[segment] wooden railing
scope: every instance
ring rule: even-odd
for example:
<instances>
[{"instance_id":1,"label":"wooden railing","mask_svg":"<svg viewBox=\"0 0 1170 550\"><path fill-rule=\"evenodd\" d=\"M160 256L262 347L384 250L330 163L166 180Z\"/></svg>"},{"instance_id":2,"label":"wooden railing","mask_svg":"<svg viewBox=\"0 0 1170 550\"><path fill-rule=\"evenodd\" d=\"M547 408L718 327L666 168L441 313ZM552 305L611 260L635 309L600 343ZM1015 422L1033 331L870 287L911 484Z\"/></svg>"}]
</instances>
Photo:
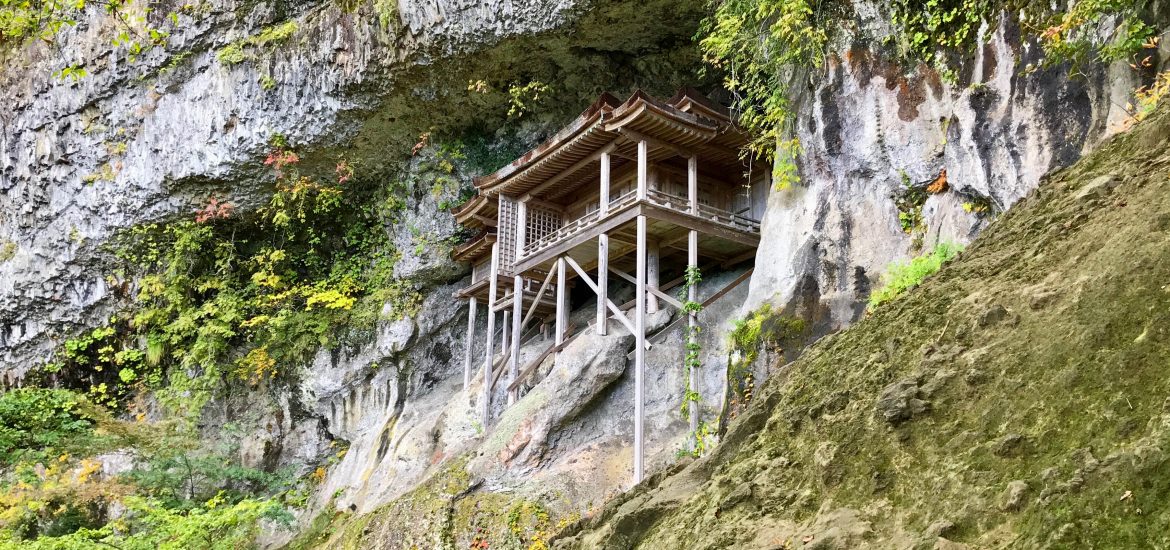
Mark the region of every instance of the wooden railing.
<instances>
[{"instance_id":1,"label":"wooden railing","mask_svg":"<svg viewBox=\"0 0 1170 550\"><path fill-rule=\"evenodd\" d=\"M548 234L541 238L528 243L524 247L521 257L527 257L554 244L586 230L601 219L600 210L595 210L565 224L557 230ZM630 191L610 201L609 211L614 211L636 202L636 192Z\"/></svg>"},{"instance_id":2,"label":"wooden railing","mask_svg":"<svg viewBox=\"0 0 1170 550\"><path fill-rule=\"evenodd\" d=\"M741 231L756 233L760 232L760 223L750 218L708 205L700 203L698 207L698 216L728 227ZM655 190L647 190L647 201L672 210L690 213L690 204L687 198Z\"/></svg>"},{"instance_id":3,"label":"wooden railing","mask_svg":"<svg viewBox=\"0 0 1170 550\"><path fill-rule=\"evenodd\" d=\"M521 253L521 258L528 257L591 228L602 220L599 210L595 210L568 222L558 229L536 240L526 243ZM760 222L747 217L707 205L699 204L697 216L738 231L756 233L760 233ZM657 206L684 213L691 214L689 202L687 198L655 190L648 190L646 201ZM613 212L637 202L636 191L630 191L611 200L608 212Z\"/></svg>"}]
</instances>

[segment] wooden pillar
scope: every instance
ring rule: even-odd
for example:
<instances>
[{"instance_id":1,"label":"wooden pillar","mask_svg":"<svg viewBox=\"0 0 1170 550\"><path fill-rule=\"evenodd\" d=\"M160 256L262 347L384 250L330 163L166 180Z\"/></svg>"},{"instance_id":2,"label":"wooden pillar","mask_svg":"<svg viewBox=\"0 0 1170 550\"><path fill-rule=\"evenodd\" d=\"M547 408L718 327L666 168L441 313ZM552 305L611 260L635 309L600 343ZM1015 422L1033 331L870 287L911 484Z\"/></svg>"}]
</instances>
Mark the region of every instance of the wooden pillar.
<instances>
[{"instance_id":1,"label":"wooden pillar","mask_svg":"<svg viewBox=\"0 0 1170 550\"><path fill-rule=\"evenodd\" d=\"M510 388L518 375L519 366L522 326L524 313L523 306L524 299L523 279L520 273L515 273L513 281L514 285L512 319L511 359L509 365L508 379ZM527 201L518 201L518 207L516 245L516 252L515 257L520 260L525 245L526 235ZM518 397L518 390L509 388L508 397L508 405L514 404Z\"/></svg>"},{"instance_id":2,"label":"wooden pillar","mask_svg":"<svg viewBox=\"0 0 1170 550\"><path fill-rule=\"evenodd\" d=\"M564 258L558 258L556 263L557 275L556 302L555 328L554 331L554 343L558 348L563 343L566 330L567 320L567 313L566 263Z\"/></svg>"},{"instance_id":3,"label":"wooden pillar","mask_svg":"<svg viewBox=\"0 0 1170 550\"><path fill-rule=\"evenodd\" d=\"M637 218L636 253L635 318L635 388L634 435L634 483L640 483L644 477L644 387L645 349L646 279L647 272L646 259L647 221L646 216L640 214ZM637 157L637 200L645 200L648 186L648 144L644 139L638 142Z\"/></svg>"},{"instance_id":4,"label":"wooden pillar","mask_svg":"<svg viewBox=\"0 0 1170 550\"><path fill-rule=\"evenodd\" d=\"M511 324L510 325L511 312L505 309L502 313L502 318L500 344L501 354L506 355L510 352L509 339Z\"/></svg>"},{"instance_id":5,"label":"wooden pillar","mask_svg":"<svg viewBox=\"0 0 1170 550\"><path fill-rule=\"evenodd\" d=\"M647 218L643 215L637 217L636 260L635 332L635 401L634 424L634 483L640 483L644 476L644 439L643 435L644 413L645 344L646 284L646 248Z\"/></svg>"},{"instance_id":6,"label":"wooden pillar","mask_svg":"<svg viewBox=\"0 0 1170 550\"><path fill-rule=\"evenodd\" d=\"M490 418L490 401L491 397L490 384L493 373L494 340L495 322L495 304L498 288L498 270L499 264L498 243L492 245L491 266L490 272L489 293L487 301L488 315L486 341L485 363L483 369L483 383L481 401L481 421L485 430L489 424Z\"/></svg>"},{"instance_id":7,"label":"wooden pillar","mask_svg":"<svg viewBox=\"0 0 1170 550\"><path fill-rule=\"evenodd\" d=\"M697 182L698 178L697 165L697 157L693 156L688 159L688 197L691 214L698 215L698 199ZM688 270L698 269L698 231L690 230L688 237ZM695 437L698 432L699 410L699 402L689 403L689 426L692 436L690 441L691 451L695 450L697 443ZM689 385L692 391L697 392L700 378L697 368L692 368L689 374ZM688 315L688 325L692 335L698 325L697 313L693 312ZM697 288L693 285L688 288L688 294L687 298L689 302L698 302Z\"/></svg>"},{"instance_id":8,"label":"wooden pillar","mask_svg":"<svg viewBox=\"0 0 1170 550\"><path fill-rule=\"evenodd\" d=\"M472 354L476 321L477 307L477 298L471 297L468 302L469 303L468 312L468 322L466 338L465 361L464 391L467 391L470 384L472 368Z\"/></svg>"},{"instance_id":9,"label":"wooden pillar","mask_svg":"<svg viewBox=\"0 0 1170 550\"><path fill-rule=\"evenodd\" d=\"M638 141L637 152L637 200L641 201L646 199L648 187L648 143L644 140Z\"/></svg>"},{"instance_id":10,"label":"wooden pillar","mask_svg":"<svg viewBox=\"0 0 1170 550\"><path fill-rule=\"evenodd\" d=\"M646 283L648 288L654 290L659 290L659 265L660 251L658 241L648 241L646 251L647 275ZM659 301L655 293L647 292L647 313L656 313L659 309Z\"/></svg>"},{"instance_id":11,"label":"wooden pillar","mask_svg":"<svg viewBox=\"0 0 1170 550\"><path fill-rule=\"evenodd\" d=\"M609 243L608 234L602 232L598 237L597 285L598 289L596 318L597 328L597 334L604 336L607 332L607 326L608 312L607 308L608 290L608 273ZM600 158L600 185L599 208L599 221L607 216L610 199L610 157L608 152L603 152Z\"/></svg>"}]
</instances>

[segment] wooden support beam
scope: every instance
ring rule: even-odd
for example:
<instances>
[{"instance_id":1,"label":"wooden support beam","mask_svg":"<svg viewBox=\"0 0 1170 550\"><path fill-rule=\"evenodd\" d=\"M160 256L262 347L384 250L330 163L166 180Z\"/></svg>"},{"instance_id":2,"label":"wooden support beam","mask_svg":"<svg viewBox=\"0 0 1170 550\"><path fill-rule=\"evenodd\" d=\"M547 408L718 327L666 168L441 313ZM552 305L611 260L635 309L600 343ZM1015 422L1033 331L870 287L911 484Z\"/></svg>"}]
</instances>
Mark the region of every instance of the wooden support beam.
<instances>
[{"instance_id":1,"label":"wooden support beam","mask_svg":"<svg viewBox=\"0 0 1170 550\"><path fill-rule=\"evenodd\" d=\"M617 131L622 135L640 144L644 143L651 144L666 150L675 156L688 157L692 156L693 152L688 149L651 137L639 132L626 128L621 128Z\"/></svg>"},{"instance_id":2,"label":"wooden support beam","mask_svg":"<svg viewBox=\"0 0 1170 550\"><path fill-rule=\"evenodd\" d=\"M488 323L487 327L485 359L483 371L483 385L481 399L481 422L485 429L490 423L490 411L491 387L494 353L493 345L494 339L495 316L494 303L496 299L498 282L499 254L498 243L493 243L492 248L490 281L489 292L487 301L488 307Z\"/></svg>"},{"instance_id":3,"label":"wooden support beam","mask_svg":"<svg viewBox=\"0 0 1170 550\"><path fill-rule=\"evenodd\" d=\"M596 289L597 300L596 313L596 332L600 335L606 335L607 331L608 276L609 244L607 235L603 233L598 236L597 284Z\"/></svg>"},{"instance_id":4,"label":"wooden support beam","mask_svg":"<svg viewBox=\"0 0 1170 550\"><path fill-rule=\"evenodd\" d=\"M472 217L482 223L488 227L497 227L498 223L496 219L491 218L478 214L473 214Z\"/></svg>"},{"instance_id":5,"label":"wooden support beam","mask_svg":"<svg viewBox=\"0 0 1170 550\"><path fill-rule=\"evenodd\" d=\"M635 485L644 479L644 433L645 361L645 351L646 337L645 333L646 287L646 250L647 220L645 216L638 216L637 221L637 259L635 301L635 352L634 369L635 387L634 396L635 402L634 421L633 476ZM644 182L645 140L639 143L639 177L640 193Z\"/></svg>"},{"instance_id":6,"label":"wooden support beam","mask_svg":"<svg viewBox=\"0 0 1170 550\"><path fill-rule=\"evenodd\" d=\"M509 366L509 380L514 382L519 370L519 360L521 340L521 335L523 328L523 317L522 308L523 302L522 277L517 274L514 278L516 291L514 292L513 309L511 313L512 321L511 356L511 360ZM518 396L514 391L509 391L507 401L509 406L516 402Z\"/></svg>"},{"instance_id":7,"label":"wooden support beam","mask_svg":"<svg viewBox=\"0 0 1170 550\"><path fill-rule=\"evenodd\" d=\"M719 291L706 299L701 303L704 308L713 303L732 290L737 286L749 278L750 278L754 270L754 267L748 269L738 277Z\"/></svg>"},{"instance_id":8,"label":"wooden support beam","mask_svg":"<svg viewBox=\"0 0 1170 550\"><path fill-rule=\"evenodd\" d=\"M596 319L596 332L600 335L606 335L607 331L608 273L609 247L609 238L607 233L599 233L598 238L598 267ZM600 176L599 209L599 219L607 216L610 199L610 157L607 150L601 157Z\"/></svg>"},{"instance_id":9,"label":"wooden support beam","mask_svg":"<svg viewBox=\"0 0 1170 550\"><path fill-rule=\"evenodd\" d=\"M659 290L659 276L660 250L657 241L648 241L646 250L647 276L646 283L648 292L647 301L647 314L657 313L659 309L658 297L663 294Z\"/></svg>"},{"instance_id":10,"label":"wooden support beam","mask_svg":"<svg viewBox=\"0 0 1170 550\"><path fill-rule=\"evenodd\" d=\"M688 167L687 171L688 183L688 201L691 215L699 215L698 180L698 170L697 157L692 155L688 159ZM696 245L691 248L698 248Z\"/></svg>"},{"instance_id":11,"label":"wooden support beam","mask_svg":"<svg viewBox=\"0 0 1170 550\"><path fill-rule=\"evenodd\" d=\"M520 198L521 201L526 201L540 194L565 178L573 174L593 162L597 161L604 155L609 153L614 149L616 144L612 142L611 143L574 164L566 169L559 171L558 174L546 180Z\"/></svg>"},{"instance_id":12,"label":"wooden support beam","mask_svg":"<svg viewBox=\"0 0 1170 550\"><path fill-rule=\"evenodd\" d=\"M567 301L565 263L564 258L558 258L556 268L557 273L556 304L556 311L554 341L558 346L563 343L567 321Z\"/></svg>"},{"instance_id":13,"label":"wooden support beam","mask_svg":"<svg viewBox=\"0 0 1170 550\"><path fill-rule=\"evenodd\" d=\"M564 258L569 264L578 274L582 280L592 290L599 295L599 288L591 279L583 268L574 260L570 257ZM617 318L633 333L635 328L626 317L620 308L610 300L606 299L605 302L608 308L612 310Z\"/></svg>"},{"instance_id":14,"label":"wooden support beam","mask_svg":"<svg viewBox=\"0 0 1170 550\"><path fill-rule=\"evenodd\" d=\"M673 297L657 289L651 289L647 284L647 292L655 294L659 298L676 308L680 310L683 308L683 304ZM632 284L637 284L636 278L621 270L612 267L608 270ZM684 279L679 278L672 281L666 289L676 285Z\"/></svg>"},{"instance_id":15,"label":"wooden support beam","mask_svg":"<svg viewBox=\"0 0 1170 550\"><path fill-rule=\"evenodd\" d=\"M535 296L532 304L523 319L521 324L526 325L530 321L542 299L556 272L555 270L550 270Z\"/></svg>"},{"instance_id":16,"label":"wooden support beam","mask_svg":"<svg viewBox=\"0 0 1170 550\"><path fill-rule=\"evenodd\" d=\"M637 149L638 153L637 164L637 186L636 197L638 201L643 201L646 199L648 190L648 143L645 138L638 141Z\"/></svg>"},{"instance_id":17,"label":"wooden support beam","mask_svg":"<svg viewBox=\"0 0 1170 550\"><path fill-rule=\"evenodd\" d=\"M747 260L755 258L757 251L758 250L752 249L738 255L721 260L721 268L726 269Z\"/></svg>"},{"instance_id":18,"label":"wooden support beam","mask_svg":"<svg viewBox=\"0 0 1170 550\"><path fill-rule=\"evenodd\" d=\"M464 389L465 393L470 385L472 368L472 355L475 330L477 303L477 298L473 296L468 299L468 322L466 338L465 357Z\"/></svg>"}]
</instances>

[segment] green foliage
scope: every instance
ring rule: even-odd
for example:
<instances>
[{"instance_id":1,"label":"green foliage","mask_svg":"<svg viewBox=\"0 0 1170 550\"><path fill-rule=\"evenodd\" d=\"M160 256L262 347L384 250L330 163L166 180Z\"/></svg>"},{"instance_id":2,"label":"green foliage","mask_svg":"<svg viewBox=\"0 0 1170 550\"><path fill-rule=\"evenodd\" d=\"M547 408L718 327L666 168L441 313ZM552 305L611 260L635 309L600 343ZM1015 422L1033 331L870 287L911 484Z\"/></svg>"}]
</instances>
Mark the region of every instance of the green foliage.
<instances>
[{"instance_id":1,"label":"green foliage","mask_svg":"<svg viewBox=\"0 0 1170 550\"><path fill-rule=\"evenodd\" d=\"M906 263L896 263L891 265L883 277L884 283L882 287L872 293L869 299L869 310L872 311L879 306L896 298L906 291L918 285L927 277L938 271L944 263L951 260L963 250L963 246L949 243L940 243L930 252L914 258Z\"/></svg>"},{"instance_id":2,"label":"green foliage","mask_svg":"<svg viewBox=\"0 0 1170 550\"><path fill-rule=\"evenodd\" d=\"M509 101L508 118L518 118L531 111L550 90L549 85L539 81L532 81L524 84L514 83L510 85L507 90Z\"/></svg>"},{"instance_id":3,"label":"green foliage","mask_svg":"<svg viewBox=\"0 0 1170 550\"><path fill-rule=\"evenodd\" d=\"M1005 5L1005 0L897 0L893 3L894 23L902 31L899 36L905 49L915 58L930 62L935 60L936 53L967 47L972 44L982 23L993 19Z\"/></svg>"},{"instance_id":4,"label":"green foliage","mask_svg":"<svg viewBox=\"0 0 1170 550\"><path fill-rule=\"evenodd\" d=\"M1155 4L1149 0L1079 0L1066 10L1060 10L1043 17L1036 17L1044 23L1039 31L1042 45L1047 55L1046 64L1070 62L1075 73L1085 62L1094 60L1105 63L1128 59L1136 66L1142 62L1136 56L1156 34L1156 27L1150 19ZM1101 32L1102 23L1113 20L1118 24L1110 33Z\"/></svg>"},{"instance_id":5,"label":"green foliage","mask_svg":"<svg viewBox=\"0 0 1170 550\"><path fill-rule=\"evenodd\" d=\"M65 350L67 367L87 364L116 367L124 383L143 383L173 409L196 414L225 380L234 379L258 385L307 360L319 347L335 343L340 326L356 330L372 328L385 302L393 304L392 316L411 314L419 302L413 285L392 276L396 254L384 229L402 207L398 188L379 190L373 185L355 185L353 168L341 161L333 181L303 175L297 167L299 156L279 147L266 160L277 180L270 201L253 213L238 215L231 203L214 198L191 219L137 227L115 241L113 253L126 262L126 271L139 276L137 303L129 326L118 329L119 338L137 342L137 364L128 371L102 357L86 362L77 361ZM105 381L113 387L119 380Z\"/></svg>"},{"instance_id":6,"label":"green foliage","mask_svg":"<svg viewBox=\"0 0 1170 550\"><path fill-rule=\"evenodd\" d=\"M706 62L724 72L724 84L735 96L734 107L741 123L754 137L748 148L749 152L777 162L774 177L777 186L782 188L798 181L795 160L801 151L800 144L791 134L795 120L788 95L808 69L818 67L823 63L833 15L839 8L829 0L726 0L717 2L714 15L703 22L700 42Z\"/></svg>"},{"instance_id":7,"label":"green foliage","mask_svg":"<svg viewBox=\"0 0 1170 550\"><path fill-rule=\"evenodd\" d=\"M902 187L894 198L895 203L898 213L899 225L904 233L912 234L916 231L921 231L925 229L925 222L922 210L928 195L924 187L913 185L907 173L901 172Z\"/></svg>"},{"instance_id":8,"label":"green foliage","mask_svg":"<svg viewBox=\"0 0 1170 550\"><path fill-rule=\"evenodd\" d=\"M46 536L28 540L17 539L0 531L0 550L16 549L33 550L97 549L150 550L160 549L181 550L196 548L231 550L254 547L260 520L267 518L288 520L274 501L247 499L230 505L218 496L191 510L177 510L165 507L158 501L136 497L126 497L125 502L127 509L126 517L97 528L86 528L61 536Z\"/></svg>"},{"instance_id":9,"label":"green foliage","mask_svg":"<svg viewBox=\"0 0 1170 550\"><path fill-rule=\"evenodd\" d=\"M180 25L182 16L194 17L199 15L199 10L194 4L182 4L161 18L146 18L157 6L142 3L140 10L133 0L103 0L94 2L85 0L0 0L0 46L21 44L28 40L39 40L53 44L62 28L77 26L87 9L102 9L107 16L115 19L117 32L110 41L113 46L121 48L127 59L132 63L140 56L156 48L166 48L172 30ZM88 71L82 66L74 64L54 72L54 76L62 80L69 79L75 81L85 77Z\"/></svg>"},{"instance_id":10,"label":"green foliage","mask_svg":"<svg viewBox=\"0 0 1170 550\"><path fill-rule=\"evenodd\" d=\"M727 376L732 395L731 414L750 403L754 395L754 376L752 369L761 351L771 354L782 352L785 346L795 343L805 332L805 324L803 320L783 315L769 303L765 303L745 318L736 320L728 336L728 346L730 353Z\"/></svg>"},{"instance_id":11,"label":"green foliage","mask_svg":"<svg viewBox=\"0 0 1170 550\"><path fill-rule=\"evenodd\" d=\"M0 394L0 464L10 465L22 460L43 460L49 457L54 457L72 447L75 438L92 434L94 422L80 407L83 398L70 391L57 389L21 388Z\"/></svg>"},{"instance_id":12,"label":"green foliage","mask_svg":"<svg viewBox=\"0 0 1170 550\"><path fill-rule=\"evenodd\" d=\"M160 374L158 369L144 361L146 353L137 347L137 343L129 333L130 322L114 315L103 325L65 341L54 362L43 365L33 373L32 381L45 382L86 392L93 402L113 408L139 383L158 383Z\"/></svg>"},{"instance_id":13,"label":"green foliage","mask_svg":"<svg viewBox=\"0 0 1170 550\"><path fill-rule=\"evenodd\" d=\"M272 50L278 45L287 41L299 29L296 21L289 20L283 23L265 28L255 35L233 42L222 48L217 52L217 57L223 65L232 66L257 58L259 50Z\"/></svg>"},{"instance_id":14,"label":"green foliage","mask_svg":"<svg viewBox=\"0 0 1170 550\"><path fill-rule=\"evenodd\" d=\"M691 373L701 367L701 353L702 347L699 341L700 327L696 324L688 324L685 330L684 343L685 352L684 361L684 378L685 382L684 395L680 411L683 418L689 418L691 407L697 405L701 399L700 394L691 385ZM683 304L682 313L692 316L696 316L702 311L702 303L690 300L690 291L701 283L701 272L697 266L688 266L684 275L684 282L678 294L679 299Z\"/></svg>"},{"instance_id":15,"label":"green foliage","mask_svg":"<svg viewBox=\"0 0 1170 550\"><path fill-rule=\"evenodd\" d=\"M1170 96L1170 70L1159 72L1151 85L1141 87L1135 94L1136 106L1128 106L1135 122L1143 120L1152 114L1162 100ZM3 252L0 248L0 262L3 262Z\"/></svg>"}]
</instances>

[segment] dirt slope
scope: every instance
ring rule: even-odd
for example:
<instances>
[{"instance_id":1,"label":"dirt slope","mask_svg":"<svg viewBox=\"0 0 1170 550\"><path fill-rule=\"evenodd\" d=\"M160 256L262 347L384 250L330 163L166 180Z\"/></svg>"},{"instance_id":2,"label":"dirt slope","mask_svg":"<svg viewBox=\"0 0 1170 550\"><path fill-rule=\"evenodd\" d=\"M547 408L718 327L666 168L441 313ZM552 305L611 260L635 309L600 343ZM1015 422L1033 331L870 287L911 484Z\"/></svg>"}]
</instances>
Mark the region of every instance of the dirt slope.
<instances>
[{"instance_id":1,"label":"dirt slope","mask_svg":"<svg viewBox=\"0 0 1170 550\"><path fill-rule=\"evenodd\" d=\"M1170 548L1170 110L1164 110L1070 168L1049 175L1036 192L1000 219L955 261L918 288L847 330L823 340L773 378L713 454L647 483L559 535L554 548Z\"/></svg>"}]
</instances>

